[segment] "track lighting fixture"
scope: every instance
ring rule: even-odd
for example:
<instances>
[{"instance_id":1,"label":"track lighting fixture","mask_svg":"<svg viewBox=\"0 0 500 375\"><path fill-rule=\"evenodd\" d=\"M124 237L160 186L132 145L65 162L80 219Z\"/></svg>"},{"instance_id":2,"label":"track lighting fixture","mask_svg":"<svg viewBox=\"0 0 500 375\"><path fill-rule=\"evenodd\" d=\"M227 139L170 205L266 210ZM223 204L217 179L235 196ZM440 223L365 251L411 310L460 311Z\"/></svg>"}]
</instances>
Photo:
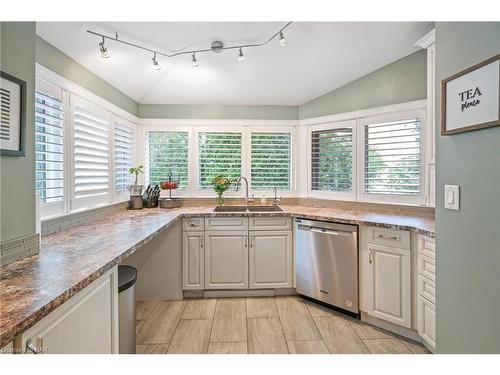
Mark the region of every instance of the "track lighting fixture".
<instances>
[{"instance_id":1,"label":"track lighting fixture","mask_svg":"<svg viewBox=\"0 0 500 375\"><path fill-rule=\"evenodd\" d=\"M244 62L246 59L244 55L243 56L242 48L239 48L239 52L238 59L240 62Z\"/></svg>"},{"instance_id":2,"label":"track lighting fixture","mask_svg":"<svg viewBox=\"0 0 500 375\"><path fill-rule=\"evenodd\" d=\"M99 47L100 53L102 58L108 58L110 57L110 53L109 52L105 46L104 43L105 43L105 39L106 38L102 37L102 41L103 42L99 43Z\"/></svg>"},{"instance_id":3,"label":"track lighting fixture","mask_svg":"<svg viewBox=\"0 0 500 375\"><path fill-rule=\"evenodd\" d=\"M119 39L117 32L114 37L89 30L87 30L88 33L102 38L102 42L99 43L99 49L102 58L109 58L111 55L104 44L106 39L132 47L153 53L153 57L152 62L155 68L160 71L161 67L156 57L161 56L168 58L172 58L177 56L190 54L192 57L192 65L196 68L199 64L195 55L197 53L206 53L210 52L215 53L219 53L228 50L239 49L238 58L240 62L247 60L246 59L242 51L243 48L254 48L264 46L279 37L279 46L285 46L287 42L282 32L293 22L288 22L269 38L262 42L258 43L234 45L226 46L222 41L218 40L212 42L209 48L193 50L185 50L170 54L162 52L127 41Z\"/></svg>"},{"instance_id":4,"label":"track lighting fixture","mask_svg":"<svg viewBox=\"0 0 500 375\"><path fill-rule=\"evenodd\" d=\"M157 71L161 70L162 66L159 63L156 57L156 53L155 51L153 58L152 57L152 62L154 67Z\"/></svg>"},{"instance_id":5,"label":"track lighting fixture","mask_svg":"<svg viewBox=\"0 0 500 375\"><path fill-rule=\"evenodd\" d=\"M279 35L279 43L281 47L283 47L287 45L287 41L284 37L283 32L280 32Z\"/></svg>"},{"instance_id":6,"label":"track lighting fixture","mask_svg":"<svg viewBox=\"0 0 500 375\"><path fill-rule=\"evenodd\" d=\"M198 67L199 65L199 64L195 56L195 53L193 53L192 56L192 63L193 67Z\"/></svg>"}]
</instances>

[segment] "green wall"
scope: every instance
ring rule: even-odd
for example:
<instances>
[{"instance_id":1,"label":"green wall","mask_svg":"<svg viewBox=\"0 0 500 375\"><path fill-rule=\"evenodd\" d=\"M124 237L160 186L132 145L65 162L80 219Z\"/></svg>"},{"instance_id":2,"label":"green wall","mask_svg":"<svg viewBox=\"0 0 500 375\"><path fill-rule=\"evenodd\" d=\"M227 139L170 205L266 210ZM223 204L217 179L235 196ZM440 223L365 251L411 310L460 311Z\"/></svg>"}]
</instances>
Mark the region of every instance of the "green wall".
<instances>
[{"instance_id":1,"label":"green wall","mask_svg":"<svg viewBox=\"0 0 500 375\"><path fill-rule=\"evenodd\" d=\"M180 119L261 119L284 120L296 120L298 117L298 107L294 106L245 106L201 105L173 105L167 104L163 105L153 104L139 104L139 118L157 118Z\"/></svg>"},{"instance_id":2,"label":"green wall","mask_svg":"<svg viewBox=\"0 0 500 375\"><path fill-rule=\"evenodd\" d=\"M36 38L36 62L101 97L130 113L137 116L138 112L138 105L134 100L109 83L90 71L67 55L37 35Z\"/></svg>"},{"instance_id":3,"label":"green wall","mask_svg":"<svg viewBox=\"0 0 500 375\"><path fill-rule=\"evenodd\" d=\"M412 101L426 98L426 50L420 50L414 53L381 68L343 86L313 100L300 106L299 111L299 118L302 119L352 111Z\"/></svg>"},{"instance_id":4,"label":"green wall","mask_svg":"<svg viewBox=\"0 0 500 375\"><path fill-rule=\"evenodd\" d=\"M26 81L27 85L26 133L25 137L26 156L22 157L0 156L0 225L1 229L0 240L2 242L35 233L35 181L34 160L35 156L34 135L34 96L35 74L35 22L1 22L0 70Z\"/></svg>"},{"instance_id":5,"label":"green wall","mask_svg":"<svg viewBox=\"0 0 500 375\"><path fill-rule=\"evenodd\" d=\"M440 136L441 80L496 54L500 53L500 23L436 23L436 171L436 200L437 302L437 350L441 353L500 353L500 127L449 136ZM454 211L443 208L443 184L460 184L460 211Z\"/></svg>"}]
</instances>

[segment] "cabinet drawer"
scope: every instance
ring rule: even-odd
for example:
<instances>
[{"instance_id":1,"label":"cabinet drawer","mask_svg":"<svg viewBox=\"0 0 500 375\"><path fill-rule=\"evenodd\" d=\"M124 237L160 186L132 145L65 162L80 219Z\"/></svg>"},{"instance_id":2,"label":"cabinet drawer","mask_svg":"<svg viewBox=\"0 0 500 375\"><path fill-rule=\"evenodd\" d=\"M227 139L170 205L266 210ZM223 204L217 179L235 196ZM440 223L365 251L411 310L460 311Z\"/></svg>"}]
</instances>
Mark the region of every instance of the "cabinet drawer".
<instances>
[{"instance_id":1,"label":"cabinet drawer","mask_svg":"<svg viewBox=\"0 0 500 375\"><path fill-rule=\"evenodd\" d=\"M248 217L211 217L209 218L205 218L205 228L207 231L220 230L228 231L229 230L248 230Z\"/></svg>"},{"instance_id":2,"label":"cabinet drawer","mask_svg":"<svg viewBox=\"0 0 500 375\"><path fill-rule=\"evenodd\" d=\"M435 239L426 236L420 235L419 234L418 241L418 252L433 259L435 259Z\"/></svg>"},{"instance_id":3,"label":"cabinet drawer","mask_svg":"<svg viewBox=\"0 0 500 375\"><path fill-rule=\"evenodd\" d=\"M407 231L396 230L374 227L367 227L367 238L368 242L378 244L406 249L410 249L410 233Z\"/></svg>"},{"instance_id":4,"label":"cabinet drawer","mask_svg":"<svg viewBox=\"0 0 500 375\"><path fill-rule=\"evenodd\" d=\"M424 255L420 254L418 254L417 259L417 264L418 274L426 277L432 280L433 281L435 281L435 260Z\"/></svg>"},{"instance_id":5,"label":"cabinet drawer","mask_svg":"<svg viewBox=\"0 0 500 375\"><path fill-rule=\"evenodd\" d=\"M249 217L249 226L250 230L291 230L292 224L291 218L287 217Z\"/></svg>"},{"instance_id":6,"label":"cabinet drawer","mask_svg":"<svg viewBox=\"0 0 500 375\"><path fill-rule=\"evenodd\" d=\"M417 284L418 294L424 297L431 302L435 304L435 282L424 276L420 275L418 275L417 280Z\"/></svg>"},{"instance_id":7,"label":"cabinet drawer","mask_svg":"<svg viewBox=\"0 0 500 375\"><path fill-rule=\"evenodd\" d=\"M204 229L204 219L202 218L184 218L183 221L183 230L186 231L203 231Z\"/></svg>"}]
</instances>

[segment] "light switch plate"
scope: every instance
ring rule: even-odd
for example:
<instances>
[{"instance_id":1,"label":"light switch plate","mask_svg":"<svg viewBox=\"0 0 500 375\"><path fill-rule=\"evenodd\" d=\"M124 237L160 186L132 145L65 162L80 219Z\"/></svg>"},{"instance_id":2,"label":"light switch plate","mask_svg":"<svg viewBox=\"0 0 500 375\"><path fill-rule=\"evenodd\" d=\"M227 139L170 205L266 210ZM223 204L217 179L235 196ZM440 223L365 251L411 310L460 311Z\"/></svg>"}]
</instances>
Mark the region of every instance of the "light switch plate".
<instances>
[{"instance_id":1,"label":"light switch plate","mask_svg":"<svg viewBox=\"0 0 500 375\"><path fill-rule=\"evenodd\" d=\"M457 210L459 210L459 204L460 198L459 189L459 185L445 185L444 188L444 207L448 209Z\"/></svg>"}]
</instances>

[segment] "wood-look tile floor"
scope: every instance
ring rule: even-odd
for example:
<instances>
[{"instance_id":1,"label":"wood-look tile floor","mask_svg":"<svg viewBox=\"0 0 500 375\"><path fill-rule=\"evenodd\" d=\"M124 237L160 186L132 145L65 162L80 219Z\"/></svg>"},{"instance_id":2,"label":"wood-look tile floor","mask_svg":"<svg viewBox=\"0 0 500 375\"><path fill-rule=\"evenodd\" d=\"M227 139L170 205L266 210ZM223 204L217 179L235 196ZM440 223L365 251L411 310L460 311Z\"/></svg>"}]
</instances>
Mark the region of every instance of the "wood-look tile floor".
<instances>
[{"instance_id":1,"label":"wood-look tile floor","mask_svg":"<svg viewBox=\"0 0 500 375\"><path fill-rule=\"evenodd\" d=\"M420 344L364 323L335 311L296 296L284 297L190 299L180 301L137 301L136 316L137 354L289 354L359 354L363 353L386 354L418 354L429 353L427 349Z\"/></svg>"}]
</instances>

